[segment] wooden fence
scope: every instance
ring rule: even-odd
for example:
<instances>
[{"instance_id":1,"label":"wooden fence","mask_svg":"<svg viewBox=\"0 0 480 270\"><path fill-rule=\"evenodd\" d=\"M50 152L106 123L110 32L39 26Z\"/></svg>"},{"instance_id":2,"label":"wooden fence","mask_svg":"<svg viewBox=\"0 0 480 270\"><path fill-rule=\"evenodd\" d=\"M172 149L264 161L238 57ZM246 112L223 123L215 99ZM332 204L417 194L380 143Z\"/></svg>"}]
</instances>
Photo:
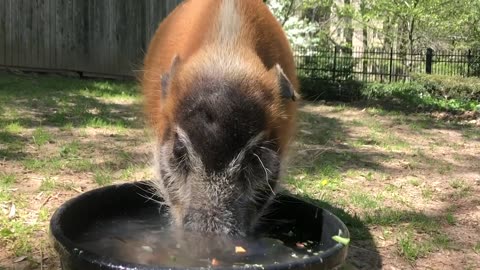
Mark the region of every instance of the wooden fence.
<instances>
[{"instance_id":1,"label":"wooden fence","mask_svg":"<svg viewBox=\"0 0 480 270\"><path fill-rule=\"evenodd\" d=\"M134 76L134 71L141 68L141 61L149 41L160 21L182 1L180 0L0 0L0 66L31 70L46 71L70 71L93 76Z\"/></svg>"}]
</instances>

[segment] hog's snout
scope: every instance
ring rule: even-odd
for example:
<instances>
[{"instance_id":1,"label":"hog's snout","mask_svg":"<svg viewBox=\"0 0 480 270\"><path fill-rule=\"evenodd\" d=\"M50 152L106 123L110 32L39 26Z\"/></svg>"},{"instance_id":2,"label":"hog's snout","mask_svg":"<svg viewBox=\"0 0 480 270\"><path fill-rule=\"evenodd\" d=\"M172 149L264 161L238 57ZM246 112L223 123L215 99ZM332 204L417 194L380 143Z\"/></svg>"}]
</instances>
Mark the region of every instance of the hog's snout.
<instances>
[{"instance_id":1,"label":"hog's snout","mask_svg":"<svg viewBox=\"0 0 480 270\"><path fill-rule=\"evenodd\" d=\"M195 232L203 232L211 234L222 234L235 236L236 235L245 235L245 230L243 222L235 218L233 211L226 209L214 209L190 209L186 214L183 221L184 222L183 226L185 230Z\"/></svg>"}]
</instances>

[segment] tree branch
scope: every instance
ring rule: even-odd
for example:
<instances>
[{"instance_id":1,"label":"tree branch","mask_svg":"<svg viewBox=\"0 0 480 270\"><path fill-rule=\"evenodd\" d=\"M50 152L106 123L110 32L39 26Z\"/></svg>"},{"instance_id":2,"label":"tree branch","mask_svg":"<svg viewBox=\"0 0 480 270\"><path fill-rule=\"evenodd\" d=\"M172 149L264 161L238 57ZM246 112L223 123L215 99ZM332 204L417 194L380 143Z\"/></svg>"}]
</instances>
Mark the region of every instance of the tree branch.
<instances>
[{"instance_id":1,"label":"tree branch","mask_svg":"<svg viewBox=\"0 0 480 270\"><path fill-rule=\"evenodd\" d=\"M290 0L290 4L284 17L281 24L283 27L284 25L290 16L291 11L292 12L295 0Z\"/></svg>"}]
</instances>

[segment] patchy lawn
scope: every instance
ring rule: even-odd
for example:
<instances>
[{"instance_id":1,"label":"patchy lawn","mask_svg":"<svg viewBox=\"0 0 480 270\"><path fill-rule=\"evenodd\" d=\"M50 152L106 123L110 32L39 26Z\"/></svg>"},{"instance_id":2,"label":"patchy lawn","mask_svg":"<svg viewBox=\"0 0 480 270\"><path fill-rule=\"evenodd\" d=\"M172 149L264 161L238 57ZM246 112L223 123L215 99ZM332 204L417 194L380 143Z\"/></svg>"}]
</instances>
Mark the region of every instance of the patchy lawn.
<instances>
[{"instance_id":1,"label":"patchy lawn","mask_svg":"<svg viewBox=\"0 0 480 270\"><path fill-rule=\"evenodd\" d=\"M471 121L465 123L441 120L426 114L407 114L368 107L360 108L343 104L336 105L304 104L301 109L298 137L292 148L290 164L285 181L285 188L291 192L329 208L348 224L352 237L347 269L480 269L480 127ZM0 74L0 268L39 269L58 269L58 260L48 240L48 221L54 210L64 201L82 192L102 185L150 178L149 159L149 133L145 130L141 114L141 102L136 84L115 82L71 79L53 76L21 76Z\"/></svg>"}]
</instances>

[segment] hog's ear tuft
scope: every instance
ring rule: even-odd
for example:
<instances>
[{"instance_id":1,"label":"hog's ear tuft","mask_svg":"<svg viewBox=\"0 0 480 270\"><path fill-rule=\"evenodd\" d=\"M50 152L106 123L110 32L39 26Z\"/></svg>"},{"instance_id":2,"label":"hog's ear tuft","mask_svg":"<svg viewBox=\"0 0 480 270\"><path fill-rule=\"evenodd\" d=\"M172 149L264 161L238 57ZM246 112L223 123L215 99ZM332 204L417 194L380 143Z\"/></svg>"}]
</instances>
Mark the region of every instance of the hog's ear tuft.
<instances>
[{"instance_id":1,"label":"hog's ear tuft","mask_svg":"<svg viewBox=\"0 0 480 270\"><path fill-rule=\"evenodd\" d=\"M164 98L167 95L171 80L175 74L176 71L180 62L180 57L177 55L175 55L171 63L169 71L165 73L161 76L161 84L162 94Z\"/></svg>"},{"instance_id":2,"label":"hog's ear tuft","mask_svg":"<svg viewBox=\"0 0 480 270\"><path fill-rule=\"evenodd\" d=\"M277 64L273 67L280 89L280 93L281 97L285 100L290 100L295 101L296 99L295 90L292 84L285 74L283 70L279 64Z\"/></svg>"}]
</instances>

